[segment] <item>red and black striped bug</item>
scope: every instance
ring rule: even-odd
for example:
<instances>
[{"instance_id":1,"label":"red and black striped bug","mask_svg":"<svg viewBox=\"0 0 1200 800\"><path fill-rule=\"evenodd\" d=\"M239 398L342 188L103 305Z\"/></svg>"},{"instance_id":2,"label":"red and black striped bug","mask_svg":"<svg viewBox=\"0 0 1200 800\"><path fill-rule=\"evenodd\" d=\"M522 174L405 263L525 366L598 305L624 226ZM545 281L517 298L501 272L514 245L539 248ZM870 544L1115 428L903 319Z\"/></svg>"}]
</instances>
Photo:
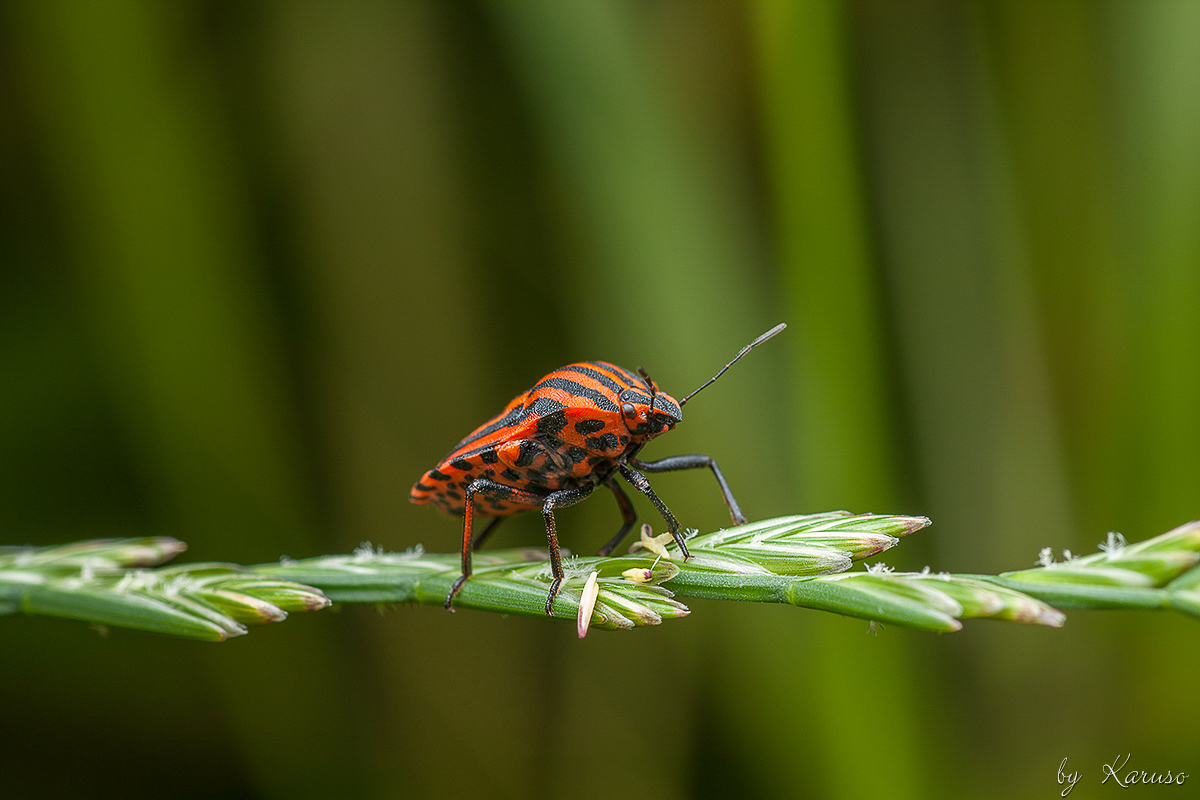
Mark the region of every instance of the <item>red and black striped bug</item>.
<instances>
[{"instance_id":1,"label":"red and black striped bug","mask_svg":"<svg viewBox=\"0 0 1200 800\"><path fill-rule=\"evenodd\" d=\"M636 522L635 508L615 478L619 474L650 499L666 521L669 530L685 558L691 558L676 518L652 490L644 474L698 468L711 468L735 525L747 522L715 460L704 454L677 455L646 463L636 457L651 439L673 428L681 419L681 408L752 349L785 329L781 323L747 345L719 372L679 402L661 391L640 366L636 374L608 362L580 362L552 371L529 390L513 399L501 412L461 441L436 467L425 474L412 488L409 499L417 504L432 503L451 516L463 516L462 571L445 600L446 609L472 572L471 556L506 516L540 507L545 521L553 579L544 608L549 615L564 577L553 511L583 501L601 484L613 491L624 522L616 535L598 551L601 556L609 556ZM475 515L493 518L479 536L474 535Z\"/></svg>"}]
</instances>

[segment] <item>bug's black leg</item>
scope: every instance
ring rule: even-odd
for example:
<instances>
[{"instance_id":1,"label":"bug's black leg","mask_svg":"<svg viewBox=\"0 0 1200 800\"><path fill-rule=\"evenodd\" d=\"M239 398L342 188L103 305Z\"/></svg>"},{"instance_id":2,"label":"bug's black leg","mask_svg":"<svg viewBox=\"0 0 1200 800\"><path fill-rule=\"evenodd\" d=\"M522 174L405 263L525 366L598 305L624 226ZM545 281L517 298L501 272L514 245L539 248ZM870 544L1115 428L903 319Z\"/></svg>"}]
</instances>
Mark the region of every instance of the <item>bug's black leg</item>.
<instances>
[{"instance_id":1,"label":"bug's black leg","mask_svg":"<svg viewBox=\"0 0 1200 800\"><path fill-rule=\"evenodd\" d=\"M477 478L464 489L464 523L461 555L462 559L462 573L452 586L444 602L444 607L448 610L452 610L452 601L472 573L472 553L473 525L475 512L473 499L475 494L479 493L503 499L515 498L534 503L541 501L543 496L509 487L486 478ZM481 539L486 537L498 522L493 521L481 535Z\"/></svg>"},{"instance_id":2,"label":"bug's black leg","mask_svg":"<svg viewBox=\"0 0 1200 800\"><path fill-rule=\"evenodd\" d=\"M717 464L711 457L701 454L689 454L669 457L651 462L644 462L634 459L629 462L638 469L646 472L654 473L699 468L710 468L715 476L727 507L735 524L740 525L747 523L746 518L742 512Z\"/></svg>"},{"instance_id":3,"label":"bug's black leg","mask_svg":"<svg viewBox=\"0 0 1200 800\"><path fill-rule=\"evenodd\" d=\"M636 488L648 497L658 510L667 523L668 528L685 559L690 559L691 555L687 548L682 535L678 521L666 506L658 497L650 486L648 481L644 475L625 464L621 464L618 471Z\"/></svg>"},{"instance_id":4,"label":"bug's black leg","mask_svg":"<svg viewBox=\"0 0 1200 800\"><path fill-rule=\"evenodd\" d=\"M623 519L623 524L618 533L598 551L598 555L607 558L626 536L637 520L637 514L635 509L628 497L614 478L610 477L604 481L604 485L611 489L615 497Z\"/></svg>"},{"instance_id":5,"label":"bug's black leg","mask_svg":"<svg viewBox=\"0 0 1200 800\"><path fill-rule=\"evenodd\" d=\"M545 605L546 615L553 616L553 602L559 591L564 577L561 561L561 555L556 533L553 511L557 508L569 506L579 502L588 497L594 491L595 485L590 483L576 488L556 491L546 497L543 506L543 516L546 524L552 573L554 577Z\"/></svg>"},{"instance_id":6,"label":"bug's black leg","mask_svg":"<svg viewBox=\"0 0 1200 800\"><path fill-rule=\"evenodd\" d=\"M472 547L473 551L477 551L481 549L484 543L491 534L506 517L504 516L498 516L493 518L487 526L474 540Z\"/></svg>"}]
</instances>

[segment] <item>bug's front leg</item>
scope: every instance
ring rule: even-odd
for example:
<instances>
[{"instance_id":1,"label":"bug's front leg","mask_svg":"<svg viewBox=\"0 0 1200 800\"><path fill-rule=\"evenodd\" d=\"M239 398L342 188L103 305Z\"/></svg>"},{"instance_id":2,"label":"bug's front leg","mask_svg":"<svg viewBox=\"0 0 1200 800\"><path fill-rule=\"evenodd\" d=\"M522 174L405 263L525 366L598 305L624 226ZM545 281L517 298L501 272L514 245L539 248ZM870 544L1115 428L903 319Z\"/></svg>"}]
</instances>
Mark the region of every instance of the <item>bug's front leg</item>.
<instances>
[{"instance_id":1,"label":"bug's front leg","mask_svg":"<svg viewBox=\"0 0 1200 800\"><path fill-rule=\"evenodd\" d=\"M462 561L462 573L452 586L444 602L444 607L453 612L452 601L472 573L472 543L475 512L473 498L478 493L500 499L516 500L532 504L542 501L543 496L516 489L485 478L476 478L464 490L464 522L461 557ZM480 537L481 542L496 526L502 517L498 517L483 532Z\"/></svg>"},{"instance_id":2,"label":"bug's front leg","mask_svg":"<svg viewBox=\"0 0 1200 800\"><path fill-rule=\"evenodd\" d=\"M636 488L648 497L658 510L668 525L668 529L679 548L685 559L690 559L691 555L685 544L678 521L662 501L654 492L645 476L641 473L625 464L621 464L618 471Z\"/></svg>"},{"instance_id":3,"label":"bug's front leg","mask_svg":"<svg viewBox=\"0 0 1200 800\"><path fill-rule=\"evenodd\" d=\"M646 472L653 473L700 468L710 468L716 478L725 503L735 524L743 526L747 521L732 493L730 488L717 464L711 457L701 454L688 454L668 457L652 462L644 462L633 459L629 462L638 469Z\"/></svg>"},{"instance_id":4,"label":"bug's front leg","mask_svg":"<svg viewBox=\"0 0 1200 800\"><path fill-rule=\"evenodd\" d=\"M545 609L547 615L554 616L552 606L564 579L564 573L561 563L561 555L556 533L553 511L557 508L573 505L588 497L594 490L595 484L589 483L577 488L556 491L547 496L543 505L543 516L546 524L552 573L554 578L546 600Z\"/></svg>"}]
</instances>

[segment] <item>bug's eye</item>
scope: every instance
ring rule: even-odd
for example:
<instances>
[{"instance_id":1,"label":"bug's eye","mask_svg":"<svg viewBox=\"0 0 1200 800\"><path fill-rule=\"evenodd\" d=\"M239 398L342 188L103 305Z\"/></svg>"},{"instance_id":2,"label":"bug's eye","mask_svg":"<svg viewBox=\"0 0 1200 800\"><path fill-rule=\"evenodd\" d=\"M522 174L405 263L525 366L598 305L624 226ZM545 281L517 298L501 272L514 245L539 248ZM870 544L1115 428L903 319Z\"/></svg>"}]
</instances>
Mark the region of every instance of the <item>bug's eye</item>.
<instances>
[{"instance_id":1,"label":"bug's eye","mask_svg":"<svg viewBox=\"0 0 1200 800\"><path fill-rule=\"evenodd\" d=\"M632 403L626 402L622 404L621 409L623 416L628 419L634 419L636 416L636 408Z\"/></svg>"}]
</instances>

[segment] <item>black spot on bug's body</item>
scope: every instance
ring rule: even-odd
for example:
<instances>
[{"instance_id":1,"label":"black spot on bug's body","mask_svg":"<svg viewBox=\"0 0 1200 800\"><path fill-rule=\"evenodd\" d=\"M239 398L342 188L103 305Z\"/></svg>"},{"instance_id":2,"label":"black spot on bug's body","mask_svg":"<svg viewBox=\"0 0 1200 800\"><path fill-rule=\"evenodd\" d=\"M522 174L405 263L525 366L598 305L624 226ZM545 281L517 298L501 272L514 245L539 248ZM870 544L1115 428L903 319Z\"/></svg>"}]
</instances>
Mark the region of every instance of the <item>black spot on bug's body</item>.
<instances>
[{"instance_id":1,"label":"black spot on bug's body","mask_svg":"<svg viewBox=\"0 0 1200 800\"><path fill-rule=\"evenodd\" d=\"M461 501L463 499L463 495L456 491L450 490L445 493L445 495L457 501Z\"/></svg>"},{"instance_id":2,"label":"black spot on bug's body","mask_svg":"<svg viewBox=\"0 0 1200 800\"><path fill-rule=\"evenodd\" d=\"M510 480L517 481L521 480L522 475L511 468L505 468L500 474L501 476Z\"/></svg>"},{"instance_id":3,"label":"black spot on bug's body","mask_svg":"<svg viewBox=\"0 0 1200 800\"><path fill-rule=\"evenodd\" d=\"M482 451L478 454L483 464L494 464L498 462L499 458L494 448L489 448Z\"/></svg>"},{"instance_id":4,"label":"black spot on bug's body","mask_svg":"<svg viewBox=\"0 0 1200 800\"><path fill-rule=\"evenodd\" d=\"M648 437L654 437L664 430L665 424L658 420L647 420L649 421L639 423L633 430L633 435Z\"/></svg>"},{"instance_id":5,"label":"black spot on bug's body","mask_svg":"<svg viewBox=\"0 0 1200 800\"><path fill-rule=\"evenodd\" d=\"M624 447L628 445L630 441L630 437L626 435L622 435L617 438L620 446Z\"/></svg>"},{"instance_id":6,"label":"black spot on bug's body","mask_svg":"<svg viewBox=\"0 0 1200 800\"><path fill-rule=\"evenodd\" d=\"M576 446L570 446L567 450L567 455L575 463L579 463L586 459L588 454L586 449Z\"/></svg>"},{"instance_id":7,"label":"black spot on bug's body","mask_svg":"<svg viewBox=\"0 0 1200 800\"><path fill-rule=\"evenodd\" d=\"M585 444L588 449L594 451L598 450L605 451L619 448L617 436L610 432L597 437L592 437L585 440Z\"/></svg>"},{"instance_id":8,"label":"black spot on bug's body","mask_svg":"<svg viewBox=\"0 0 1200 800\"><path fill-rule=\"evenodd\" d=\"M451 462L449 466L461 471L471 471L474 466L470 461L461 458Z\"/></svg>"},{"instance_id":9,"label":"black spot on bug's body","mask_svg":"<svg viewBox=\"0 0 1200 800\"><path fill-rule=\"evenodd\" d=\"M533 463L536 456L540 454L540 449L537 444L531 441L525 441L521 443L517 457L513 466L520 467L526 467Z\"/></svg>"},{"instance_id":10,"label":"black spot on bug's body","mask_svg":"<svg viewBox=\"0 0 1200 800\"><path fill-rule=\"evenodd\" d=\"M595 419L585 419L576 423L574 427L575 431L582 435L586 436L600 431L604 429L605 425L603 421Z\"/></svg>"},{"instance_id":11,"label":"black spot on bug's body","mask_svg":"<svg viewBox=\"0 0 1200 800\"><path fill-rule=\"evenodd\" d=\"M484 477L491 478L496 474L496 470L488 468L483 470Z\"/></svg>"},{"instance_id":12,"label":"black spot on bug's body","mask_svg":"<svg viewBox=\"0 0 1200 800\"><path fill-rule=\"evenodd\" d=\"M431 478L435 480L441 482L445 482L450 480L450 476L436 469L434 469L428 473Z\"/></svg>"},{"instance_id":13,"label":"black spot on bug's body","mask_svg":"<svg viewBox=\"0 0 1200 800\"><path fill-rule=\"evenodd\" d=\"M537 426L537 431L539 435L556 435L566 426L567 422L565 411L560 410L539 419Z\"/></svg>"},{"instance_id":14,"label":"black spot on bug's body","mask_svg":"<svg viewBox=\"0 0 1200 800\"><path fill-rule=\"evenodd\" d=\"M426 492L430 491L435 488L420 481L418 481L415 488L420 491Z\"/></svg>"}]
</instances>

